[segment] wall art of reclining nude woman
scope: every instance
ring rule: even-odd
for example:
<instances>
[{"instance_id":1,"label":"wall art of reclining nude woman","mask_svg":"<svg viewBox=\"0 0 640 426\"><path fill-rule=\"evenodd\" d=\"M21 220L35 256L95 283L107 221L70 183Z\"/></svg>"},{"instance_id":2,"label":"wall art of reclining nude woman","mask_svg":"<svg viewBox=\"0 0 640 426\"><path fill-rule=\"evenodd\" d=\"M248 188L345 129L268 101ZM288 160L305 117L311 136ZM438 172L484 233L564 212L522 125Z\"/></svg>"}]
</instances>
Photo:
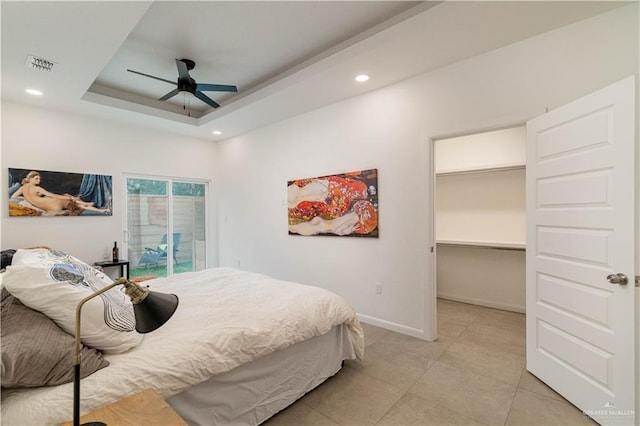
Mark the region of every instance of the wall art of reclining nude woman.
<instances>
[{"instance_id":1,"label":"wall art of reclining nude woman","mask_svg":"<svg viewBox=\"0 0 640 426\"><path fill-rule=\"evenodd\" d=\"M289 234L306 235L329 235L367 237L378 237L378 208L377 169L367 170L314 178L302 179L288 182L287 196L288 200L288 208Z\"/></svg>"},{"instance_id":2,"label":"wall art of reclining nude woman","mask_svg":"<svg viewBox=\"0 0 640 426\"><path fill-rule=\"evenodd\" d=\"M111 215L112 203L112 176L42 171L9 168L9 216L67 216L90 215Z\"/></svg>"}]
</instances>

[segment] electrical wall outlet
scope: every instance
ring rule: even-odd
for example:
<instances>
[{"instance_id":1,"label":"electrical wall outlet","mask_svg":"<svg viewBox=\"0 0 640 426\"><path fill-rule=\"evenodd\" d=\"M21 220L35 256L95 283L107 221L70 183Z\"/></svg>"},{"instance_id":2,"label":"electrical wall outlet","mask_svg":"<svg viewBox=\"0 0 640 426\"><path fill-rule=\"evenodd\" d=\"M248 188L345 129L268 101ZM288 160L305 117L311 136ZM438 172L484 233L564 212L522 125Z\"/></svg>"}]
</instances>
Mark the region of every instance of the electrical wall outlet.
<instances>
[{"instance_id":1,"label":"electrical wall outlet","mask_svg":"<svg viewBox=\"0 0 640 426\"><path fill-rule=\"evenodd\" d=\"M381 295L382 293L383 287L381 283L377 283L376 286L376 293L377 295Z\"/></svg>"}]
</instances>

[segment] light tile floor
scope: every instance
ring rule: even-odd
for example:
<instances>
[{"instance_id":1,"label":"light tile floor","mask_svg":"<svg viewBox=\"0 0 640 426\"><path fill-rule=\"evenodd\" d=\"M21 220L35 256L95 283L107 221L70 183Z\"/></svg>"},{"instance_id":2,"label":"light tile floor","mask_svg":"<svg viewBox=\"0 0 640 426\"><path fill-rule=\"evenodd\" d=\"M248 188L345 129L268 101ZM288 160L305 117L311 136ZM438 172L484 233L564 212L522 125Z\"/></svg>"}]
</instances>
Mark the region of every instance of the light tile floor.
<instances>
[{"instance_id":1,"label":"light tile floor","mask_svg":"<svg viewBox=\"0 0 640 426\"><path fill-rule=\"evenodd\" d=\"M438 300L438 341L427 342L363 323L366 338L365 361L347 361L341 371L291 406L263 424L269 426L302 425L351 426L380 425L390 426L417 425L597 425L578 409L525 370L525 315L443 300Z\"/></svg>"}]
</instances>

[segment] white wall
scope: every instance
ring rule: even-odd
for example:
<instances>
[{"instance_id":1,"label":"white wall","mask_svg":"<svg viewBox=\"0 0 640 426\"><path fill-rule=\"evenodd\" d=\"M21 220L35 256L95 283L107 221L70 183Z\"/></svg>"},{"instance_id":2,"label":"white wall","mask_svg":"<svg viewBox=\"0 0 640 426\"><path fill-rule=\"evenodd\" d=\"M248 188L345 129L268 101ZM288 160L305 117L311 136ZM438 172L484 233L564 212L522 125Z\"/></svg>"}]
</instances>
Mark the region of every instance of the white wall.
<instances>
[{"instance_id":1,"label":"white wall","mask_svg":"<svg viewBox=\"0 0 640 426\"><path fill-rule=\"evenodd\" d=\"M497 168L524 166L526 162L526 126L514 127L438 140L434 142L434 166L436 174L475 170L483 170Z\"/></svg>"},{"instance_id":2,"label":"white wall","mask_svg":"<svg viewBox=\"0 0 640 426\"><path fill-rule=\"evenodd\" d=\"M120 248L123 244L123 227L125 219L123 174L132 173L204 179L214 181L216 149L214 142L170 134L113 122L2 102L2 196L0 204L2 236L1 245L2 249L45 245L65 251L88 262L101 260L104 250L112 247L115 240ZM113 176L113 215L105 217L94 216L33 218L29 217L8 217L7 204L7 168L16 168L83 173L93 173ZM209 265L215 265L216 246L215 215L211 215L209 231L210 248L209 253ZM215 213L215 206L212 201L209 210Z\"/></svg>"},{"instance_id":3,"label":"white wall","mask_svg":"<svg viewBox=\"0 0 640 426\"><path fill-rule=\"evenodd\" d=\"M432 139L517 124L629 75L638 73L638 12L635 4L393 85L250 133L221 144L219 151L221 178L219 229L220 264L268 273L282 278L320 285L344 296L366 321L430 339L434 326L429 302L434 290L431 280L433 273L428 250L431 243L430 172L429 144ZM287 180L324 175L377 167L379 173L380 237L376 239L288 236L285 202ZM382 295L375 295L378 281L383 285Z\"/></svg>"},{"instance_id":4,"label":"white wall","mask_svg":"<svg viewBox=\"0 0 640 426\"><path fill-rule=\"evenodd\" d=\"M441 298L519 312L525 312L526 296L525 252L492 248L450 246L441 243L472 244L524 249L526 240L525 169L437 175L435 215L437 249L436 256L437 295ZM519 142L525 147L526 137ZM446 145L449 140L438 141Z\"/></svg>"},{"instance_id":5,"label":"white wall","mask_svg":"<svg viewBox=\"0 0 640 426\"><path fill-rule=\"evenodd\" d=\"M438 246L437 253L437 294L440 298L505 310L524 313L526 309L526 257L524 251L488 249L486 248Z\"/></svg>"},{"instance_id":6,"label":"white wall","mask_svg":"<svg viewBox=\"0 0 640 426\"><path fill-rule=\"evenodd\" d=\"M526 206L525 169L518 169L466 174L438 175L436 179L436 240L444 242L460 242L495 243L518 244L523 247L526 241Z\"/></svg>"}]
</instances>

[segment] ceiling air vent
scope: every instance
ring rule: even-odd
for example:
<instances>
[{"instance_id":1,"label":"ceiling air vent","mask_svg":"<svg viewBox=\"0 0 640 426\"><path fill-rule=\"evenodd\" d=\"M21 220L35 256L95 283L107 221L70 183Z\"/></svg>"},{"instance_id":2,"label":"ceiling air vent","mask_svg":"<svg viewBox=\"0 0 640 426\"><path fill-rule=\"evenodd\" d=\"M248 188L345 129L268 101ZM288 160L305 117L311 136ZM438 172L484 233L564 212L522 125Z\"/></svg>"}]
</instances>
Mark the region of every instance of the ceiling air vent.
<instances>
[{"instance_id":1,"label":"ceiling air vent","mask_svg":"<svg viewBox=\"0 0 640 426\"><path fill-rule=\"evenodd\" d=\"M48 72L52 71L55 63L51 61L31 55L28 55L25 64L26 67L31 68L35 70Z\"/></svg>"}]
</instances>

